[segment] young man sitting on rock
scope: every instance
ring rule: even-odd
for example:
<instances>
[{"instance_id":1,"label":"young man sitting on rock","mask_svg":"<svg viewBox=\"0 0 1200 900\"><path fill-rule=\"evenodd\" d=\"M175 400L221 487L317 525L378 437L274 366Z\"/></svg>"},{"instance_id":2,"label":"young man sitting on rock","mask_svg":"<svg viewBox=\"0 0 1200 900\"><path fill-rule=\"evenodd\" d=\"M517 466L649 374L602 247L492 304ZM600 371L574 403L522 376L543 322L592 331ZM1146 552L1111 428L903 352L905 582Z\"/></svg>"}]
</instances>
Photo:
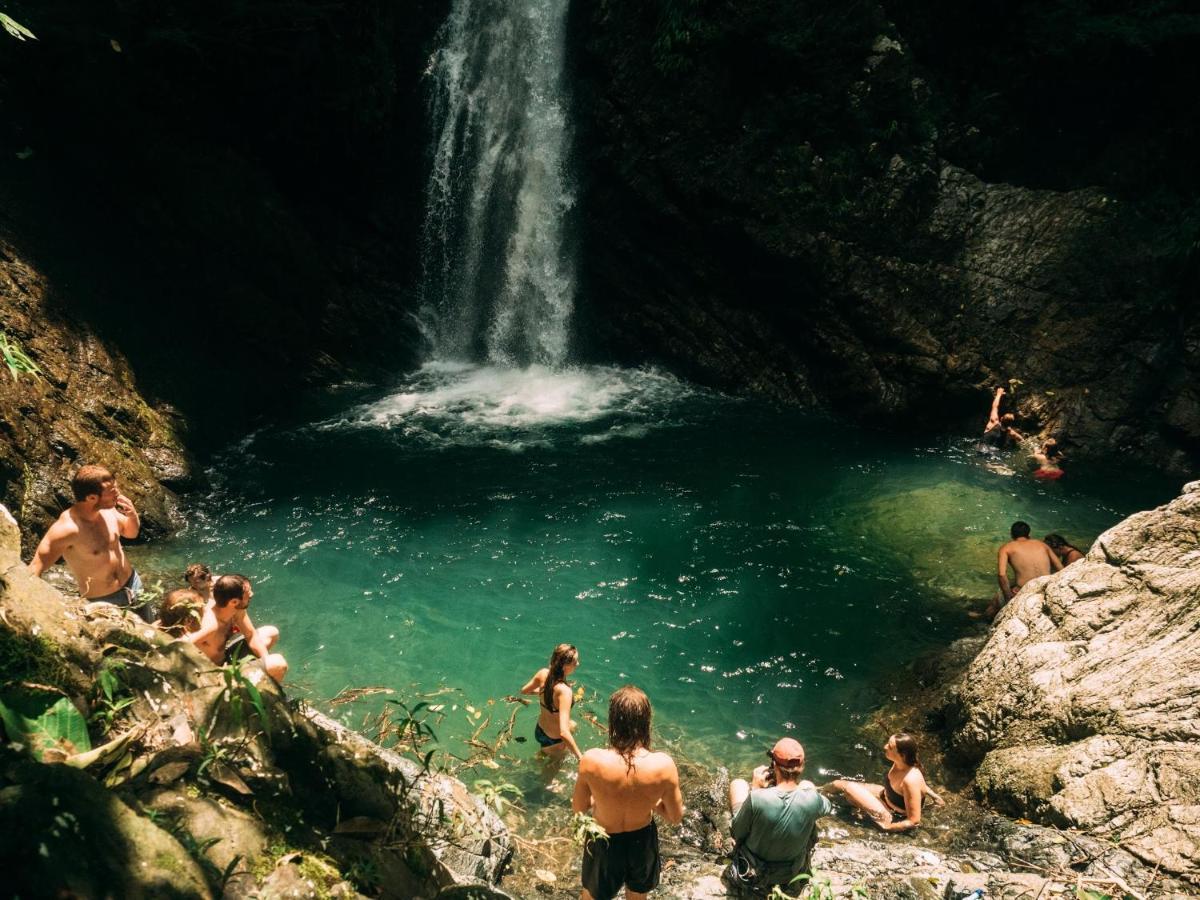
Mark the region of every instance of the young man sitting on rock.
<instances>
[{"instance_id":1,"label":"young man sitting on rock","mask_svg":"<svg viewBox=\"0 0 1200 900\"><path fill-rule=\"evenodd\" d=\"M790 885L797 876L811 873L811 854L817 838L816 820L832 812L832 804L808 780L801 780L805 762L804 748L795 739L785 737L779 740L768 754L772 764L755 768L750 784L740 778L730 783L729 802L733 814L732 833L737 845L724 880L738 887L765 896L777 885L790 892L789 886L798 894L804 885Z\"/></svg>"},{"instance_id":2,"label":"young man sitting on rock","mask_svg":"<svg viewBox=\"0 0 1200 900\"><path fill-rule=\"evenodd\" d=\"M184 637L193 642L214 664L223 665L238 654L238 650L229 646L235 634L241 635L245 646L262 660L264 669L277 681L282 681L289 667L283 656L270 651L279 638L278 628L268 625L256 629L246 611L254 594L249 579L241 575L224 575L217 579L213 587L213 599L205 607L200 628Z\"/></svg>"},{"instance_id":3,"label":"young man sitting on rock","mask_svg":"<svg viewBox=\"0 0 1200 900\"><path fill-rule=\"evenodd\" d=\"M110 471L99 465L83 465L70 481L74 501L47 530L28 566L36 577L63 558L77 584L80 595L86 600L109 603L132 609L147 622L154 619L150 605L137 603L142 590L140 577L126 558L120 539L135 539L140 531L140 518L132 502L119 491L116 479Z\"/></svg>"}]
</instances>

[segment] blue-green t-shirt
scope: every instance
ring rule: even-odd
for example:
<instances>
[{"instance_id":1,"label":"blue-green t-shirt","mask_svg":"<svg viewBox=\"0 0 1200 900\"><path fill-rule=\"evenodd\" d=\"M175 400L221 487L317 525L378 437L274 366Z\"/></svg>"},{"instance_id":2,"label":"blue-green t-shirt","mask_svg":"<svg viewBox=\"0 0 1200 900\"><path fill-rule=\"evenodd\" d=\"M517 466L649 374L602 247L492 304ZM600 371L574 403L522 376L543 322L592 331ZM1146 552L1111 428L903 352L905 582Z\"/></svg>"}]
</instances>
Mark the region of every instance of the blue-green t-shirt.
<instances>
[{"instance_id":1,"label":"blue-green t-shirt","mask_svg":"<svg viewBox=\"0 0 1200 900\"><path fill-rule=\"evenodd\" d=\"M800 788L790 791L782 791L777 786L751 791L746 801L735 811L732 824L733 837L761 860L772 863L792 862L802 856L807 848L817 819L832 812L832 805L826 797L811 788Z\"/></svg>"}]
</instances>

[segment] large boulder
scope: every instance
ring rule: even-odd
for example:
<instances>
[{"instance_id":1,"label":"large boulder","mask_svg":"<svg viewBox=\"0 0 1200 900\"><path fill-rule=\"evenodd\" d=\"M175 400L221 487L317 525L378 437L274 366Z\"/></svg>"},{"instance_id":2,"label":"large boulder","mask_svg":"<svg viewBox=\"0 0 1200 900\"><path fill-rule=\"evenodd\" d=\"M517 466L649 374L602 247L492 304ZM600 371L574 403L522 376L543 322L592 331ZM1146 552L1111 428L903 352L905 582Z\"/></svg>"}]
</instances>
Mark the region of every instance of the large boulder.
<instances>
[{"instance_id":1,"label":"large boulder","mask_svg":"<svg viewBox=\"0 0 1200 900\"><path fill-rule=\"evenodd\" d=\"M951 730L951 748L963 761L978 766L976 784L983 799L1012 814L1105 835L1149 863L1195 878L1200 872L1200 482L1192 482L1170 505L1136 514L1102 535L1085 558L1055 575L1030 582L1001 613L989 641L950 692L945 710Z\"/></svg>"}]
</instances>

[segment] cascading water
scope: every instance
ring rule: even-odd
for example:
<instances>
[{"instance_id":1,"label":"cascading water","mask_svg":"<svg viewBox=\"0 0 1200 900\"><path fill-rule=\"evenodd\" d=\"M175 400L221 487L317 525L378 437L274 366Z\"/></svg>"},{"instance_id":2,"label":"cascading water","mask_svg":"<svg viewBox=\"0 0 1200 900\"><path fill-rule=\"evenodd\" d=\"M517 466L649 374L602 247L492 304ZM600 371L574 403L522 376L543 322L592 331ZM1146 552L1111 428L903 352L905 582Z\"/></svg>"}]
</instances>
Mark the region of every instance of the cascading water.
<instances>
[{"instance_id":1,"label":"cascading water","mask_svg":"<svg viewBox=\"0 0 1200 900\"><path fill-rule=\"evenodd\" d=\"M434 81L430 113L434 138L424 226L422 322L437 358L511 365L561 366L567 359L575 275L566 237L566 219L573 202L566 171L568 133L563 70L567 0L455 0L429 71Z\"/></svg>"}]
</instances>

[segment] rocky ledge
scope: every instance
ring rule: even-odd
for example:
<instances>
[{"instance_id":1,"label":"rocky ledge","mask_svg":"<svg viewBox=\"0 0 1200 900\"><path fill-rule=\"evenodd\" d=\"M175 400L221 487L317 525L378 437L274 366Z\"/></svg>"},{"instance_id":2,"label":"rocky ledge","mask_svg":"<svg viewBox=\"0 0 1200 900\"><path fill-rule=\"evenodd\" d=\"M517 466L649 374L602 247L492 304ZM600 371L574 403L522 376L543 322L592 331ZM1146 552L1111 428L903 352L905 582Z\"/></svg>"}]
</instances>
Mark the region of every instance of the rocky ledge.
<instances>
[{"instance_id":1,"label":"rocky ledge","mask_svg":"<svg viewBox=\"0 0 1200 900\"><path fill-rule=\"evenodd\" d=\"M238 671L215 668L190 645L177 642L114 607L73 601L31 575L19 559L17 522L0 506L0 699L12 710L29 694L55 701L59 720L75 718L77 728L35 753L12 733L14 719L3 717L7 741L0 745L0 855L14 896L139 897L356 897L428 898L465 896L498 881L512 854L505 825L457 780L428 770L342 727L304 705L289 701L255 661Z\"/></svg>"},{"instance_id":2,"label":"rocky ledge","mask_svg":"<svg viewBox=\"0 0 1200 900\"><path fill-rule=\"evenodd\" d=\"M1055 575L1030 582L1002 612L987 643L950 691L944 708L953 754L976 768L975 782L980 798L996 809L1050 825L1076 829L1112 842L1152 866L1200 884L1200 482L1192 482L1175 501L1156 510L1135 514L1102 535L1085 558Z\"/></svg>"}]
</instances>

